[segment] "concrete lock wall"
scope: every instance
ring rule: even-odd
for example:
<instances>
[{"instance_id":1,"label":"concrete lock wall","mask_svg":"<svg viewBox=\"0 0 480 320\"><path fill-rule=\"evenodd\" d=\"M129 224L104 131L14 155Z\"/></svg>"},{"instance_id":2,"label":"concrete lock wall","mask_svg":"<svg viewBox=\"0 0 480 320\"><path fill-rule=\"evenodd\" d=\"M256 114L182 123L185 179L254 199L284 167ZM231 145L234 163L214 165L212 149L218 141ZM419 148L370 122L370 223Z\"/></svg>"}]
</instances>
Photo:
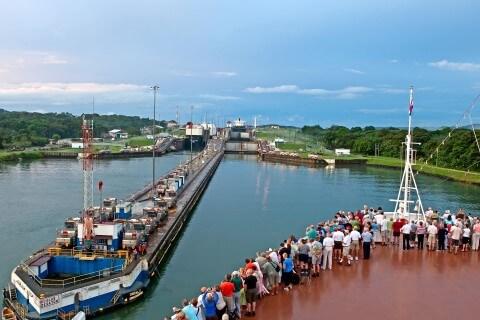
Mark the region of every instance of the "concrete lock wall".
<instances>
[{"instance_id":1,"label":"concrete lock wall","mask_svg":"<svg viewBox=\"0 0 480 320\"><path fill-rule=\"evenodd\" d=\"M227 142L226 145L225 150L226 152L239 153L256 153L257 151L257 143L248 141L246 142Z\"/></svg>"}]
</instances>

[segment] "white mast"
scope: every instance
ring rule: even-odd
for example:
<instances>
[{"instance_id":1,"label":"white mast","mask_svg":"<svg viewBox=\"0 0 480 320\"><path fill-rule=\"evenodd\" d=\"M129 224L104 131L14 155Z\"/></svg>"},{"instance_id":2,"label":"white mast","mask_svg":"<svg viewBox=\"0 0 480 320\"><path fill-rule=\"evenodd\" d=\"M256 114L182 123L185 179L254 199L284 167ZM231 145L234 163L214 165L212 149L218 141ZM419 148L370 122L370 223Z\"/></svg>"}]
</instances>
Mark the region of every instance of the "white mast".
<instances>
[{"instance_id":1,"label":"white mast","mask_svg":"<svg viewBox=\"0 0 480 320\"><path fill-rule=\"evenodd\" d=\"M405 156L405 162L404 169L400 186L396 200L390 199L395 202L395 209L393 215L397 218L404 218L410 220L425 220L425 215L421 199L415 179L412 167L415 163L415 152L417 151L412 148L413 145L419 145L419 143L412 143L412 134L411 130L413 105L413 87L410 87L409 114L408 130L405 143L406 147ZM411 204L415 204L412 212L411 210L412 206ZM403 199L401 199L402 193L403 195Z\"/></svg>"}]
</instances>

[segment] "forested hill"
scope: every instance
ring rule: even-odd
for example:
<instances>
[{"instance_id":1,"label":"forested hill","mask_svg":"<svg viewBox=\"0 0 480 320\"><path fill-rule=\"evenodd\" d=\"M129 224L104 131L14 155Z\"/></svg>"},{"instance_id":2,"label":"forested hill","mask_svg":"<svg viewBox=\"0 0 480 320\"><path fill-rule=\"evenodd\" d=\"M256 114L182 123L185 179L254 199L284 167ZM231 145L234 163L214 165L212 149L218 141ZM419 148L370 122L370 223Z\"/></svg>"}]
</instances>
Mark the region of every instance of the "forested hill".
<instances>
[{"instance_id":1,"label":"forested hill","mask_svg":"<svg viewBox=\"0 0 480 320\"><path fill-rule=\"evenodd\" d=\"M8 111L0 108L0 149L15 145L16 146L41 146L46 144L50 138L65 138L80 137L80 133L81 117L73 115L69 113L42 113L24 112ZM132 135L140 134L140 128L152 125L152 120L135 116L111 115L102 115L94 114L95 124L94 130L96 138L113 129L121 129ZM164 126L166 121L159 121L158 124Z\"/></svg>"},{"instance_id":2,"label":"forested hill","mask_svg":"<svg viewBox=\"0 0 480 320\"><path fill-rule=\"evenodd\" d=\"M407 132L405 129L391 128L376 128L369 126L362 128L358 127L348 128L341 126L335 126L325 129L318 126L304 126L301 130L303 134L311 136L316 140L321 141L328 149L341 148L349 148L353 153L367 155L375 155L375 146L379 147L380 156L394 157L397 158L401 155L402 147ZM421 128L414 128L413 133L413 141L422 144L414 146L417 151L417 160L425 160L429 158L430 164L438 164L438 166L461 169L480 170L480 155L472 129L460 128L454 131L449 139L441 146L442 140L448 135L452 128L446 128L435 130L428 130ZM480 136L480 131L476 130L478 138Z\"/></svg>"}]
</instances>

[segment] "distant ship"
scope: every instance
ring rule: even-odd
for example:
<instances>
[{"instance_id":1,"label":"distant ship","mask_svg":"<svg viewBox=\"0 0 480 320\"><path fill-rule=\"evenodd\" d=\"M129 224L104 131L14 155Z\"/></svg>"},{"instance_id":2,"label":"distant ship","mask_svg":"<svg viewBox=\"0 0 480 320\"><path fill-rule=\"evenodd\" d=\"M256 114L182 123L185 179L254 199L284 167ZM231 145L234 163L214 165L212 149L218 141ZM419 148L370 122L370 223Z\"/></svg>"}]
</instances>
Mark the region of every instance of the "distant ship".
<instances>
[{"instance_id":1,"label":"distant ship","mask_svg":"<svg viewBox=\"0 0 480 320\"><path fill-rule=\"evenodd\" d=\"M227 125L226 125L230 132L229 133L229 139L227 140L234 141L243 141L252 140L253 138L253 131L247 126L245 121L239 118L233 122L229 121L228 120Z\"/></svg>"}]
</instances>

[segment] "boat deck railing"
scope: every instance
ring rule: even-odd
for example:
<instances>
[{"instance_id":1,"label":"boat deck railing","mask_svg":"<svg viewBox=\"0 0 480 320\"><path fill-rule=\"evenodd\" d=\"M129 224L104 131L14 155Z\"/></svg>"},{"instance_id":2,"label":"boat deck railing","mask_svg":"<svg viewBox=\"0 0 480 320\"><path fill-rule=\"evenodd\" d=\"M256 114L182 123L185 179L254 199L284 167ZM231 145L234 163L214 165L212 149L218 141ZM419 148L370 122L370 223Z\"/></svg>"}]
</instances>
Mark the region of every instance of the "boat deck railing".
<instances>
[{"instance_id":1,"label":"boat deck railing","mask_svg":"<svg viewBox=\"0 0 480 320\"><path fill-rule=\"evenodd\" d=\"M55 279L47 278L43 279L36 275L36 273L27 265L22 263L18 266L31 277L40 287L45 288L63 288L77 285L83 283L107 277L116 274L121 273L125 269L125 265L116 266L108 268L103 269L89 273L79 275L63 279Z\"/></svg>"},{"instance_id":2,"label":"boat deck railing","mask_svg":"<svg viewBox=\"0 0 480 320\"><path fill-rule=\"evenodd\" d=\"M130 262L131 255L128 250L107 251L105 250L94 250L90 251L75 249L66 249L58 247L50 247L45 251L47 252L43 251L43 253L51 256L71 256L79 258L81 260L92 260L96 258L121 258L126 260Z\"/></svg>"},{"instance_id":3,"label":"boat deck railing","mask_svg":"<svg viewBox=\"0 0 480 320\"><path fill-rule=\"evenodd\" d=\"M127 250L119 250L115 252L99 251L100 250L90 251L85 251L73 249L64 249L55 247L51 247L46 250L41 252L39 255L61 256L72 256L82 260L94 260L98 258L120 258L124 259L124 264L107 268L63 279L53 279L49 278L43 279L38 276L29 266L26 262L22 262L19 267L31 277L40 287L61 288L78 285L79 284L99 279L120 273L133 261L133 256Z\"/></svg>"}]
</instances>

